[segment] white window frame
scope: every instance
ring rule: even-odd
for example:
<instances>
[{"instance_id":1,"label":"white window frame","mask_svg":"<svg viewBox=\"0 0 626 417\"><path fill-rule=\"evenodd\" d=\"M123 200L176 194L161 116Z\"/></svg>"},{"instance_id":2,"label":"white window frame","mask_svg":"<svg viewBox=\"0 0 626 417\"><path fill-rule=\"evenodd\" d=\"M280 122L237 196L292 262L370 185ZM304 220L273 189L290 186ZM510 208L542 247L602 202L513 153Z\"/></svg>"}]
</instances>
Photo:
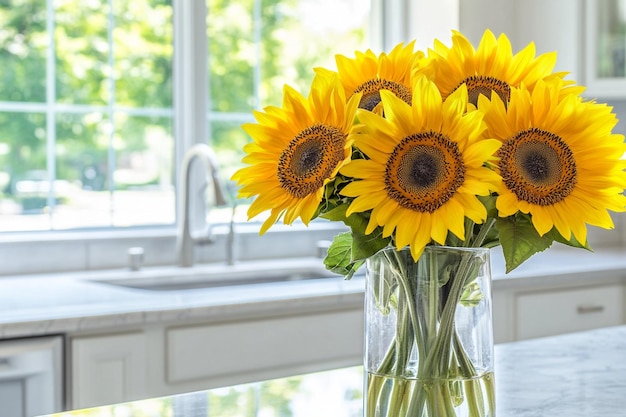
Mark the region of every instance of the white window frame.
<instances>
[{"instance_id":1,"label":"white window frame","mask_svg":"<svg viewBox=\"0 0 626 417\"><path fill-rule=\"evenodd\" d=\"M583 21L583 44L582 59L583 83L586 87L585 95L592 97L599 97L608 99L613 98L623 98L626 87L626 77L601 78L597 76L598 71L597 64L597 54L598 18L598 0L584 0L582 11Z\"/></svg>"},{"instance_id":2,"label":"white window frame","mask_svg":"<svg viewBox=\"0 0 626 417\"><path fill-rule=\"evenodd\" d=\"M176 225L166 226L122 228L106 230L75 230L14 233L0 233L0 266L0 276L22 274L116 268L126 268L129 263L128 250L132 247L143 247L145 265L170 265L175 263ZM197 91L207 91L207 65L206 54L206 0L173 0L174 14L174 132L176 139L175 155L177 171L186 149L194 144L208 141L208 118L216 116L207 112L207 100ZM420 37L431 43L433 38L425 32L434 28L420 22L441 22L437 29L447 35L458 23L458 0L445 0L437 16L429 0L372 0L372 38L381 40L372 42L372 50L388 50L396 44ZM259 239L258 227L244 224L237 225L237 236L248 257L306 256L315 254L316 241L331 238L344 227L336 223L320 222L307 227L297 225L290 227L278 225ZM225 225L215 230L218 241L200 253L197 262L218 262L225 259L225 243L228 229ZM299 241L298 245L284 243L293 241L294 237ZM425 9L429 13L419 13ZM432 35L442 36L440 32ZM179 210L177 202L177 220Z\"/></svg>"}]
</instances>

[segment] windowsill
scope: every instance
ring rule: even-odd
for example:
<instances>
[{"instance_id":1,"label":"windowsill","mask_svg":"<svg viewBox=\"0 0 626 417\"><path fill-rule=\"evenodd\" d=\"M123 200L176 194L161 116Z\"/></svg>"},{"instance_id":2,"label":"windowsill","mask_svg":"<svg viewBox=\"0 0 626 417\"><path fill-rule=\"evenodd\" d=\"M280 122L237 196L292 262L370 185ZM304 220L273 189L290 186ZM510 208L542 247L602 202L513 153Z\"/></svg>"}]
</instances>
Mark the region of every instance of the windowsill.
<instances>
[{"instance_id":1,"label":"windowsill","mask_svg":"<svg viewBox=\"0 0 626 417\"><path fill-rule=\"evenodd\" d=\"M125 230L96 230L14 233L0 234L1 249L0 254L0 276L6 276L77 271L85 271L128 268L130 263L128 249L139 246L144 249L143 266L149 267L154 266L177 265L176 244L177 228L170 227L136 228ZM307 227L300 223L290 226L276 224L263 236L259 235L260 223L236 223L234 247L235 260L275 259L317 256L319 241L330 240L345 228L342 224L321 220L313 222ZM195 246L195 262L199 264L226 262L228 250L228 224L216 224L213 230L216 239L214 243ZM593 249L626 247L626 216L614 213L615 230L589 228L589 243ZM563 246L555 243L554 248Z\"/></svg>"},{"instance_id":2,"label":"windowsill","mask_svg":"<svg viewBox=\"0 0 626 417\"><path fill-rule=\"evenodd\" d=\"M2 265L0 276L5 276L125 268L129 267L129 249L135 247L143 248L144 253L142 266L176 265L177 260L176 247L177 228L170 227L136 228L125 230L93 230L15 233L3 234L0 239L3 249L0 253L0 261ZM276 225L263 236L259 235L260 224L248 223L236 224L234 251L236 260L272 259L316 256L318 242L322 240L331 240L336 234L346 229L342 225L324 221L312 222L308 227L301 224L290 226ZM228 224L216 224L212 229L215 239L214 243L195 245L195 264L223 262L227 259L228 235Z\"/></svg>"}]
</instances>

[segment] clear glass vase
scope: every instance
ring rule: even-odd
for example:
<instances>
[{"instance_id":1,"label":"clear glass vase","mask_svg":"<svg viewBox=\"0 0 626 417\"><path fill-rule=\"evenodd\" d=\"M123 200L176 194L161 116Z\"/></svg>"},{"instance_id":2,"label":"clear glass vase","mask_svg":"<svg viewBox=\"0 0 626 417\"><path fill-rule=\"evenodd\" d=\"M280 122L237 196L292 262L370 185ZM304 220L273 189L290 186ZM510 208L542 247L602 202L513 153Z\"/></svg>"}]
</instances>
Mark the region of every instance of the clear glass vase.
<instances>
[{"instance_id":1,"label":"clear glass vase","mask_svg":"<svg viewBox=\"0 0 626 417\"><path fill-rule=\"evenodd\" d=\"M365 392L364 399L365 417L495 417L495 393L493 369L493 339L491 307L491 275L488 249L429 246L415 263L408 248L397 252L394 248L386 248L368 259L365 307Z\"/></svg>"}]
</instances>

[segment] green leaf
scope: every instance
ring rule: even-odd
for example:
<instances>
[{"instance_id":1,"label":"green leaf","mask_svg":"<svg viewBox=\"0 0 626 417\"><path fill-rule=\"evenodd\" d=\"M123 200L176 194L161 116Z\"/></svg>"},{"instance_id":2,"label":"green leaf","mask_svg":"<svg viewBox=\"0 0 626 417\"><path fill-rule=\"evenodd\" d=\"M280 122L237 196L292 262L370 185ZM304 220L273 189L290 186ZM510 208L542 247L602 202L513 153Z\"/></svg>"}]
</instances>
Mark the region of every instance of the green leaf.
<instances>
[{"instance_id":1,"label":"green leaf","mask_svg":"<svg viewBox=\"0 0 626 417\"><path fill-rule=\"evenodd\" d=\"M333 221L339 221L344 222L347 220L346 213L348 206L347 204L343 204L337 206L322 214L320 217Z\"/></svg>"},{"instance_id":2,"label":"green leaf","mask_svg":"<svg viewBox=\"0 0 626 417\"><path fill-rule=\"evenodd\" d=\"M532 224L529 215L518 214L505 218L499 218L496 223L500 236L500 240L506 264L506 273L510 272L519 266L533 255L550 247L554 239L548 234L540 236Z\"/></svg>"},{"instance_id":3,"label":"green leaf","mask_svg":"<svg viewBox=\"0 0 626 417\"><path fill-rule=\"evenodd\" d=\"M479 285L475 282L473 282L468 285L464 287L463 292L460 299L460 304L466 307L474 307L478 306L484 297Z\"/></svg>"},{"instance_id":4,"label":"green leaf","mask_svg":"<svg viewBox=\"0 0 626 417\"><path fill-rule=\"evenodd\" d=\"M351 232L344 232L335 236L329 248L326 256L324 260L325 267L330 271L344 276L346 279L350 279L358 269L365 261L353 261L352 256L352 236Z\"/></svg>"},{"instance_id":5,"label":"green leaf","mask_svg":"<svg viewBox=\"0 0 626 417\"><path fill-rule=\"evenodd\" d=\"M496 218L498 217L498 212L496 206L497 195L489 195L487 196L477 196L477 197L485 207L487 211L487 217Z\"/></svg>"},{"instance_id":6,"label":"green leaf","mask_svg":"<svg viewBox=\"0 0 626 417\"><path fill-rule=\"evenodd\" d=\"M352 246L352 260L365 260L379 251L388 245L390 241L390 238L382 238L382 228L378 227L375 231L368 235L366 235L356 230L352 230L353 239Z\"/></svg>"},{"instance_id":7,"label":"green leaf","mask_svg":"<svg viewBox=\"0 0 626 417\"><path fill-rule=\"evenodd\" d=\"M341 221L349 227L350 227L353 232L364 234L369 220L369 213L354 213L349 216L346 215L349 204L344 203L323 214L321 217L333 221Z\"/></svg>"}]
</instances>

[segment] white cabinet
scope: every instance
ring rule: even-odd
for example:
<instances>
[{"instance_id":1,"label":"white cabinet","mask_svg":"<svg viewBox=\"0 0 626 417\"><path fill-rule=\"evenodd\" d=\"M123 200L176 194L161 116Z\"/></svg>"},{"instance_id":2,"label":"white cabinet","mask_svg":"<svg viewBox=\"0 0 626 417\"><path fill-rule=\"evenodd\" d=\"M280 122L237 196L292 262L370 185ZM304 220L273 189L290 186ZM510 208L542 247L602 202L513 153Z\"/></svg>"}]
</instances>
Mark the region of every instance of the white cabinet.
<instances>
[{"instance_id":1,"label":"white cabinet","mask_svg":"<svg viewBox=\"0 0 626 417\"><path fill-rule=\"evenodd\" d=\"M548 276L535 281L535 285L523 285L507 286L505 277L502 288L496 283L493 293L493 307L494 337L496 344L532 338L568 333L624 324L626 323L626 286L622 277L618 275L604 277L605 281L592 285L588 282L569 285L562 283L550 285Z\"/></svg>"},{"instance_id":2,"label":"white cabinet","mask_svg":"<svg viewBox=\"0 0 626 417\"><path fill-rule=\"evenodd\" d=\"M596 287L589 287L565 290L524 293L517 294L515 318L516 339L524 339L585 330L616 325L623 323L624 315L623 301L624 297L624 287L620 285L608 285Z\"/></svg>"},{"instance_id":3,"label":"white cabinet","mask_svg":"<svg viewBox=\"0 0 626 417\"><path fill-rule=\"evenodd\" d=\"M315 370L354 365L360 363L362 357L363 337L363 314L360 309L343 311L246 321L171 328L166 333L167 371L167 383L174 384L201 379L204 387L226 385L291 375Z\"/></svg>"},{"instance_id":4,"label":"white cabinet","mask_svg":"<svg viewBox=\"0 0 626 417\"><path fill-rule=\"evenodd\" d=\"M71 404L73 408L84 408L100 405L124 402L149 396L146 387L146 379L148 366L146 358L146 338L142 332L73 338L71 343L72 387L72 399Z\"/></svg>"},{"instance_id":5,"label":"white cabinet","mask_svg":"<svg viewBox=\"0 0 626 417\"><path fill-rule=\"evenodd\" d=\"M49 336L14 340L0 341L0 417L28 417L36 415L48 414L62 411L63 405L63 338L59 336Z\"/></svg>"},{"instance_id":6,"label":"white cabinet","mask_svg":"<svg viewBox=\"0 0 626 417\"><path fill-rule=\"evenodd\" d=\"M227 321L198 321L189 324L161 323L147 326L140 331L123 333L71 337L71 408L82 408L207 389L213 387L244 383L341 367L358 365L362 362L363 320L362 304L350 309L275 316L248 317Z\"/></svg>"}]
</instances>

